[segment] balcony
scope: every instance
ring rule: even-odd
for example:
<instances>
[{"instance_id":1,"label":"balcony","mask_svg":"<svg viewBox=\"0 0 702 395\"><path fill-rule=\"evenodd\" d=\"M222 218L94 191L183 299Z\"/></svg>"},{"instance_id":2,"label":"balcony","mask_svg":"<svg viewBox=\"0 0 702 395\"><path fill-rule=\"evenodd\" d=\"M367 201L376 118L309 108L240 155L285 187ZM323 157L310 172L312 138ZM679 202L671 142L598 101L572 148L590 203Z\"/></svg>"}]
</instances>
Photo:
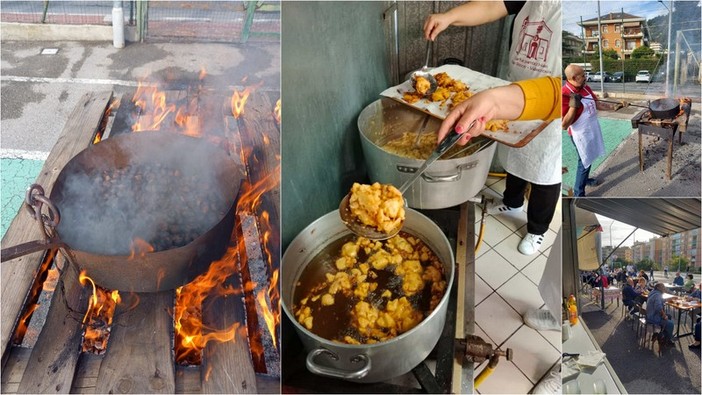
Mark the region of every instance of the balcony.
<instances>
[{"instance_id":1,"label":"balcony","mask_svg":"<svg viewBox=\"0 0 702 395\"><path fill-rule=\"evenodd\" d=\"M599 37L597 36L586 36L585 39L586 42L597 42L599 39Z\"/></svg>"},{"instance_id":2,"label":"balcony","mask_svg":"<svg viewBox=\"0 0 702 395\"><path fill-rule=\"evenodd\" d=\"M625 31L622 35L622 37L627 38L641 38L643 37L643 33L641 32L629 31Z\"/></svg>"},{"instance_id":3,"label":"balcony","mask_svg":"<svg viewBox=\"0 0 702 395\"><path fill-rule=\"evenodd\" d=\"M585 54L594 54L597 52L593 50L583 50L582 53Z\"/></svg>"}]
</instances>

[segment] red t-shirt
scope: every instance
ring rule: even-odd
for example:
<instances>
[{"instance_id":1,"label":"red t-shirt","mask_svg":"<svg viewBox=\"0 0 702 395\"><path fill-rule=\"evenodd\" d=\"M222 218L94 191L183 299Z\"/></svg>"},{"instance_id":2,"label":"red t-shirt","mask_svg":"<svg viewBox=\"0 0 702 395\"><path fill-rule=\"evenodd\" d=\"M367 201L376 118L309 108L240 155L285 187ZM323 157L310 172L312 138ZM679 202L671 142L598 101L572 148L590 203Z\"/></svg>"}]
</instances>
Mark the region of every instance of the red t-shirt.
<instances>
[{"instance_id":1,"label":"red t-shirt","mask_svg":"<svg viewBox=\"0 0 702 395\"><path fill-rule=\"evenodd\" d=\"M586 84L583 85L583 87L579 88L574 87L570 82L566 81L566 83L562 88L562 116L565 116L569 109L569 104L571 92L570 88L575 92L587 97L588 93L592 98L596 100L597 98L595 94L590 87ZM573 123L577 121L583 110L582 106L576 109L575 119L574 117ZM570 130L569 133L570 136Z\"/></svg>"}]
</instances>

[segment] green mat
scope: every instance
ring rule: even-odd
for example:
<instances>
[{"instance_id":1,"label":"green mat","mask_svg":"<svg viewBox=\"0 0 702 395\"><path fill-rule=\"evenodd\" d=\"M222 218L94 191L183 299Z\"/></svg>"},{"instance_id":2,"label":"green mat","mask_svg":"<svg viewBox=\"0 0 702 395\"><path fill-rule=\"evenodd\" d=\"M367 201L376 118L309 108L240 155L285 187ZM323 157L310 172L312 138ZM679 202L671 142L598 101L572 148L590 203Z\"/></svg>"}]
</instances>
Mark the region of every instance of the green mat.
<instances>
[{"instance_id":1,"label":"green mat","mask_svg":"<svg viewBox=\"0 0 702 395\"><path fill-rule=\"evenodd\" d=\"M626 139L633 131L630 120L611 119L600 117L598 119L602 131L605 148L605 154L594 161L591 168L590 174L594 174L595 171L620 143ZM563 175L563 188L574 186L577 168L577 162L578 158L576 149L567 132L563 132L562 147L562 165L568 168L568 172Z\"/></svg>"},{"instance_id":2,"label":"green mat","mask_svg":"<svg viewBox=\"0 0 702 395\"><path fill-rule=\"evenodd\" d=\"M44 161L18 158L2 158L0 161L0 172L1 178L0 191L1 211L0 238L2 238L10 224L18 212L24 200L25 192L28 186L34 182L41 171Z\"/></svg>"}]
</instances>

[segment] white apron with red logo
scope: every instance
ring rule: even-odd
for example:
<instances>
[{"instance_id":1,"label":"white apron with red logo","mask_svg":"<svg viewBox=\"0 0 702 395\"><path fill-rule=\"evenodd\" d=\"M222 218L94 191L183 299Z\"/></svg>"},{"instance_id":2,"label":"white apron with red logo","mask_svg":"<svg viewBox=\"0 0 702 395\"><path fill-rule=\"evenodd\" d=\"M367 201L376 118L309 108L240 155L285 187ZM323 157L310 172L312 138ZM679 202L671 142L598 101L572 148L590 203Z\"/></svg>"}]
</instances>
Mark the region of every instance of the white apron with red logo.
<instances>
[{"instance_id":1,"label":"white apron with red logo","mask_svg":"<svg viewBox=\"0 0 702 395\"><path fill-rule=\"evenodd\" d=\"M582 90L585 94L582 101L583 111L576 121L568 129L573 138L577 150L584 167L589 168L596 158L605 154L605 148L600 126L597 117L596 102L587 90ZM574 90L569 86L566 87L574 94Z\"/></svg>"},{"instance_id":2,"label":"white apron with red logo","mask_svg":"<svg viewBox=\"0 0 702 395\"><path fill-rule=\"evenodd\" d=\"M508 80L513 81L536 78L544 76L561 76L561 1L527 1L515 19L510 52ZM561 126L559 120L554 120L536 137L523 148L514 148L498 144L498 159L507 172L532 183L543 185L553 185L561 182Z\"/></svg>"}]
</instances>

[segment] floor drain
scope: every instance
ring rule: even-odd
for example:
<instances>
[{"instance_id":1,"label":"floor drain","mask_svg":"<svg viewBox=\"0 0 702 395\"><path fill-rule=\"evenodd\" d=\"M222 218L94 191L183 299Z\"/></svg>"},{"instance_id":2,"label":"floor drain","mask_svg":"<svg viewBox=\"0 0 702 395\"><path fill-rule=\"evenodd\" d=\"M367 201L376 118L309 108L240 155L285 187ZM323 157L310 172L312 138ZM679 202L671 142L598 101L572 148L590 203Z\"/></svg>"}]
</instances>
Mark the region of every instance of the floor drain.
<instances>
[{"instance_id":1,"label":"floor drain","mask_svg":"<svg viewBox=\"0 0 702 395\"><path fill-rule=\"evenodd\" d=\"M41 54L44 55L54 55L58 53L59 49L57 48L44 48L41 50Z\"/></svg>"}]
</instances>

